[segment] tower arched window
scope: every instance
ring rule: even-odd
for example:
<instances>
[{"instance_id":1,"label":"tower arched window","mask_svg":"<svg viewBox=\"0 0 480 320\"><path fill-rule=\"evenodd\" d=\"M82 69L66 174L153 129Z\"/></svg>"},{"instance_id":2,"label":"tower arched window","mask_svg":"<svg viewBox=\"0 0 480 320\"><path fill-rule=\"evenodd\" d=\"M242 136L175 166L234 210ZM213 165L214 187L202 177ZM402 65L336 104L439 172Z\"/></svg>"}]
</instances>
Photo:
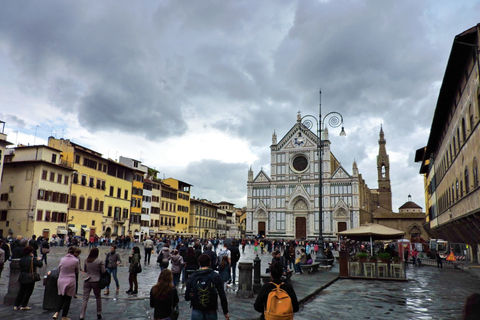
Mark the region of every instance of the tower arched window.
<instances>
[{"instance_id":1,"label":"tower arched window","mask_svg":"<svg viewBox=\"0 0 480 320\"><path fill-rule=\"evenodd\" d=\"M465 192L468 193L469 191L469 179L468 170L468 166L466 166L465 169L464 174L465 188Z\"/></svg>"},{"instance_id":2,"label":"tower arched window","mask_svg":"<svg viewBox=\"0 0 480 320\"><path fill-rule=\"evenodd\" d=\"M473 170L472 169L473 177L473 186L474 188L478 187L479 182L478 179L478 168L477 159L475 158L474 157L472 166Z\"/></svg>"},{"instance_id":3,"label":"tower arched window","mask_svg":"<svg viewBox=\"0 0 480 320\"><path fill-rule=\"evenodd\" d=\"M456 198L458 202L459 196L459 181L457 178L456 183Z\"/></svg>"}]
</instances>

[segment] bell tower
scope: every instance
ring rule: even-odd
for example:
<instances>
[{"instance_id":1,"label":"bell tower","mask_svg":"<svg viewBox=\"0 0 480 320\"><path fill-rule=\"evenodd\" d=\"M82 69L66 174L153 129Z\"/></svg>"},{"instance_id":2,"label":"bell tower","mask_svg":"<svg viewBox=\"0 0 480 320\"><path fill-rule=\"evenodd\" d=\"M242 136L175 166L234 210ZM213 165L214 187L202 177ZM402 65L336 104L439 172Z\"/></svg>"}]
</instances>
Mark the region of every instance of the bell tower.
<instances>
[{"instance_id":1,"label":"bell tower","mask_svg":"<svg viewBox=\"0 0 480 320\"><path fill-rule=\"evenodd\" d=\"M389 157L386 151L386 141L384 137L383 127L381 127L379 137L379 152L377 158L378 184L378 202L379 206L392 212L392 197L390 177L389 172L390 168L389 161Z\"/></svg>"}]
</instances>

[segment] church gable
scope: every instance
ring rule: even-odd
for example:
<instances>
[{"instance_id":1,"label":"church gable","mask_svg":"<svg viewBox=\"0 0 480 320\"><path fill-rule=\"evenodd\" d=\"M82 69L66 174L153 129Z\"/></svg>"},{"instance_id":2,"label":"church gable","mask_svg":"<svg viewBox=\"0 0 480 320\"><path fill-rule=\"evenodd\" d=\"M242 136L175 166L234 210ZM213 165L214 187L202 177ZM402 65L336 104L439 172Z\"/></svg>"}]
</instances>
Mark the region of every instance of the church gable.
<instances>
[{"instance_id":1,"label":"church gable","mask_svg":"<svg viewBox=\"0 0 480 320\"><path fill-rule=\"evenodd\" d=\"M345 169L344 168L340 166L341 167L338 167L336 171L333 173L332 177L333 179L346 178L351 178L351 175L347 173Z\"/></svg>"},{"instance_id":2,"label":"church gable","mask_svg":"<svg viewBox=\"0 0 480 320\"><path fill-rule=\"evenodd\" d=\"M297 124L292 127L289 131L280 141L277 145L276 151L279 151L283 149L307 148L316 147L316 137L314 133L301 124L297 122ZM301 137L303 139L298 139Z\"/></svg>"},{"instance_id":3,"label":"church gable","mask_svg":"<svg viewBox=\"0 0 480 320\"><path fill-rule=\"evenodd\" d=\"M289 200L291 205L293 205L296 200L292 202L290 200L301 197L308 201L309 197L309 196L305 189L302 185L297 185L291 194L288 200Z\"/></svg>"},{"instance_id":4,"label":"church gable","mask_svg":"<svg viewBox=\"0 0 480 320\"><path fill-rule=\"evenodd\" d=\"M258 174L254 180L254 182L270 182L271 180L269 176L263 171L263 168Z\"/></svg>"}]
</instances>

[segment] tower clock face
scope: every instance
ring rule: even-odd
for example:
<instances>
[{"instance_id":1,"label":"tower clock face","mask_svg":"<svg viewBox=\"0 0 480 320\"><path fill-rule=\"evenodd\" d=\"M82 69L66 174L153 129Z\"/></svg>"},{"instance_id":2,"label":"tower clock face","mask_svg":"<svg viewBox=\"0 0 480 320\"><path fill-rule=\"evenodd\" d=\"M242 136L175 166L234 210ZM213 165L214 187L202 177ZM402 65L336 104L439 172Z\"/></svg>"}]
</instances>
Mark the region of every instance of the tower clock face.
<instances>
[{"instance_id":1,"label":"tower clock face","mask_svg":"<svg viewBox=\"0 0 480 320\"><path fill-rule=\"evenodd\" d=\"M308 167L309 162L306 156L302 154L299 154L294 157L291 163L292 168L294 172L300 173L305 172Z\"/></svg>"}]
</instances>

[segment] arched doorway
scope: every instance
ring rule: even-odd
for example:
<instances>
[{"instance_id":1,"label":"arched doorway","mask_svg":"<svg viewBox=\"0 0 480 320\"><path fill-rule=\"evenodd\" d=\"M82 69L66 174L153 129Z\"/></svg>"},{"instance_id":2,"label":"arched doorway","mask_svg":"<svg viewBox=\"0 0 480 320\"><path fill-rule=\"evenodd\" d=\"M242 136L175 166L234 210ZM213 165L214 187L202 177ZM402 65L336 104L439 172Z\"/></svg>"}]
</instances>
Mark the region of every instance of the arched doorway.
<instances>
[{"instance_id":1,"label":"arched doorway","mask_svg":"<svg viewBox=\"0 0 480 320\"><path fill-rule=\"evenodd\" d=\"M111 228L109 227L107 227L105 231L105 237L107 238L111 237Z\"/></svg>"}]
</instances>

